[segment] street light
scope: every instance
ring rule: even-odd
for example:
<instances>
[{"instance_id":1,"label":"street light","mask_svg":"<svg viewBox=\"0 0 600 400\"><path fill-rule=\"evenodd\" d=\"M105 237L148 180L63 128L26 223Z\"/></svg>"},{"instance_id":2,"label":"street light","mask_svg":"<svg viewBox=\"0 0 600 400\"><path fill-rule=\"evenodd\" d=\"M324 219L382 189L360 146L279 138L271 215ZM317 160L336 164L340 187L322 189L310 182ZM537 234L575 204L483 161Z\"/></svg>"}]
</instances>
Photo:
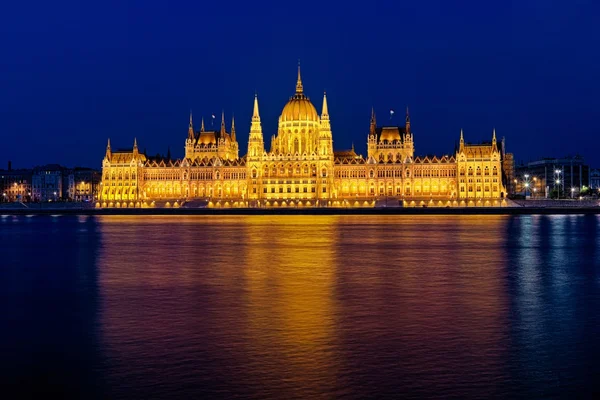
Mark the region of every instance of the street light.
<instances>
[{"instance_id":1,"label":"street light","mask_svg":"<svg viewBox=\"0 0 600 400\"><path fill-rule=\"evenodd\" d=\"M573 199L575 188L572 187L571 190L571 198Z\"/></svg>"}]
</instances>

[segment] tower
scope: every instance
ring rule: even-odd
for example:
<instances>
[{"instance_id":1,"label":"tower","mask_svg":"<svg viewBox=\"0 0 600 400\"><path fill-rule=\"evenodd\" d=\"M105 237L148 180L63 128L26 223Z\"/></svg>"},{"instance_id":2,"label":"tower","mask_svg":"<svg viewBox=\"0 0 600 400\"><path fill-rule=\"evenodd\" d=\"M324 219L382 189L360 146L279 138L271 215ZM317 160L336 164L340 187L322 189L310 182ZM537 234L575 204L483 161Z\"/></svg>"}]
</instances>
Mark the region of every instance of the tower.
<instances>
[{"instance_id":1,"label":"tower","mask_svg":"<svg viewBox=\"0 0 600 400\"><path fill-rule=\"evenodd\" d=\"M376 121L376 116L373 107L372 109L370 121L370 126L367 145L367 156L369 157L373 156L374 157L377 150L377 135L376 128L377 130Z\"/></svg>"},{"instance_id":2,"label":"tower","mask_svg":"<svg viewBox=\"0 0 600 400\"><path fill-rule=\"evenodd\" d=\"M328 113L328 109L326 93L324 93L323 99L323 103L321 117L321 121L319 139L319 154L323 156L333 155L332 135L329 115Z\"/></svg>"},{"instance_id":3,"label":"tower","mask_svg":"<svg viewBox=\"0 0 600 400\"><path fill-rule=\"evenodd\" d=\"M188 132L187 138L185 142L185 158L193 159L194 157L195 135L193 127L192 112L190 111L189 121Z\"/></svg>"},{"instance_id":4,"label":"tower","mask_svg":"<svg viewBox=\"0 0 600 400\"><path fill-rule=\"evenodd\" d=\"M405 134L403 146L406 151L406 154L410 154L411 159L414 155L414 139L413 134L411 130L411 124L409 110L408 105L406 109L405 128Z\"/></svg>"},{"instance_id":5,"label":"tower","mask_svg":"<svg viewBox=\"0 0 600 400\"><path fill-rule=\"evenodd\" d=\"M262 129L258 105L257 95L255 93L254 103L253 114L251 122L251 126L250 130L248 146L248 160L259 160L264 152L264 145Z\"/></svg>"},{"instance_id":6,"label":"tower","mask_svg":"<svg viewBox=\"0 0 600 400\"><path fill-rule=\"evenodd\" d=\"M261 168L261 161L264 150L264 144L261 123L259 113L257 96L255 93L253 114L252 119L249 137L247 158L246 162L248 178L248 199L256 200L259 199L261 186L258 179Z\"/></svg>"}]
</instances>

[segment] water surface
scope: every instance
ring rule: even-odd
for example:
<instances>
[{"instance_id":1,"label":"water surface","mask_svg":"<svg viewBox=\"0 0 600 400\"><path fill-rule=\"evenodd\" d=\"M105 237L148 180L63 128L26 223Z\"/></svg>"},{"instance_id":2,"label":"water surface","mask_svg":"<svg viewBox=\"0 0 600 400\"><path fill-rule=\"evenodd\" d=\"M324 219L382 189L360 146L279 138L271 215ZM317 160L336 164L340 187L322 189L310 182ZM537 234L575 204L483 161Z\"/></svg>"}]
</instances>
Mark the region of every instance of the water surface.
<instances>
[{"instance_id":1,"label":"water surface","mask_svg":"<svg viewBox=\"0 0 600 400\"><path fill-rule=\"evenodd\" d=\"M48 217L2 216L0 222L0 384L27 396L54 394L86 398L197 398L201 397L278 398L453 397L457 398L542 397L590 397L598 393L600 320L600 218L593 216L190 216L137 217L133 216Z\"/></svg>"}]
</instances>

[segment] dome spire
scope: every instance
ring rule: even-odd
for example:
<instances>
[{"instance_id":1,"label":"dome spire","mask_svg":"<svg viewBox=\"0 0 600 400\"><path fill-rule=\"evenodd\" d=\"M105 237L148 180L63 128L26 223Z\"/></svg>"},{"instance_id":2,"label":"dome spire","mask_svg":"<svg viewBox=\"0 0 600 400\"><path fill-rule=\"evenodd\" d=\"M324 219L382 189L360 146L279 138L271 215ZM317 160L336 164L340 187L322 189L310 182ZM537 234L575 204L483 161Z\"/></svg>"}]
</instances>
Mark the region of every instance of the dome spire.
<instances>
[{"instance_id":1,"label":"dome spire","mask_svg":"<svg viewBox=\"0 0 600 400\"><path fill-rule=\"evenodd\" d=\"M302 94L303 92L303 87L301 77L300 60L298 60L298 72L296 88L296 93L298 94Z\"/></svg>"}]
</instances>

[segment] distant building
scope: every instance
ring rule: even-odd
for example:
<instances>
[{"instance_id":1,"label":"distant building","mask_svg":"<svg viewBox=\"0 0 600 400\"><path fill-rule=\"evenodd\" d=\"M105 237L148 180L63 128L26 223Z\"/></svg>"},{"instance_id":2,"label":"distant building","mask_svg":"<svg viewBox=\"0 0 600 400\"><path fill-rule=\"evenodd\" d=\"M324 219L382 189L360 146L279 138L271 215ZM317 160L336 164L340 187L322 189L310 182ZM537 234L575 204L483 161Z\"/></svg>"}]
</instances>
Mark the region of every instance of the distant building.
<instances>
[{"instance_id":1,"label":"distant building","mask_svg":"<svg viewBox=\"0 0 600 400\"><path fill-rule=\"evenodd\" d=\"M511 153L505 153L502 162L502 167L503 171L504 179L506 186L507 193L513 194L516 193L516 185L514 184L515 174L514 155Z\"/></svg>"},{"instance_id":2,"label":"distant building","mask_svg":"<svg viewBox=\"0 0 600 400\"><path fill-rule=\"evenodd\" d=\"M63 172L65 168L57 164L51 164L34 168L32 179L32 197L34 201L57 201L63 199L65 193L63 193L64 182L63 177Z\"/></svg>"},{"instance_id":3,"label":"distant building","mask_svg":"<svg viewBox=\"0 0 600 400\"><path fill-rule=\"evenodd\" d=\"M7 170L0 170L0 201L5 202L12 202L16 201L25 202L31 201L32 179L32 170L28 169L23 169L13 170L11 163L9 160Z\"/></svg>"},{"instance_id":4,"label":"distant building","mask_svg":"<svg viewBox=\"0 0 600 400\"><path fill-rule=\"evenodd\" d=\"M581 156L572 156L574 157L554 158L546 158L521 165L516 168L516 176L513 182L518 186L518 191L522 193L526 192L531 195L549 197L552 192L557 192L560 197L572 197L578 195L583 188L590 187L590 169Z\"/></svg>"},{"instance_id":5,"label":"distant building","mask_svg":"<svg viewBox=\"0 0 600 400\"><path fill-rule=\"evenodd\" d=\"M590 186L592 189L599 190L600 188L600 169L595 168L597 169L592 169L590 172Z\"/></svg>"},{"instance_id":6,"label":"distant building","mask_svg":"<svg viewBox=\"0 0 600 400\"><path fill-rule=\"evenodd\" d=\"M101 180L101 172L90 168L83 168L77 167L72 170L70 175L73 179L73 195L69 198L79 202L92 202L99 197L98 196Z\"/></svg>"}]
</instances>

